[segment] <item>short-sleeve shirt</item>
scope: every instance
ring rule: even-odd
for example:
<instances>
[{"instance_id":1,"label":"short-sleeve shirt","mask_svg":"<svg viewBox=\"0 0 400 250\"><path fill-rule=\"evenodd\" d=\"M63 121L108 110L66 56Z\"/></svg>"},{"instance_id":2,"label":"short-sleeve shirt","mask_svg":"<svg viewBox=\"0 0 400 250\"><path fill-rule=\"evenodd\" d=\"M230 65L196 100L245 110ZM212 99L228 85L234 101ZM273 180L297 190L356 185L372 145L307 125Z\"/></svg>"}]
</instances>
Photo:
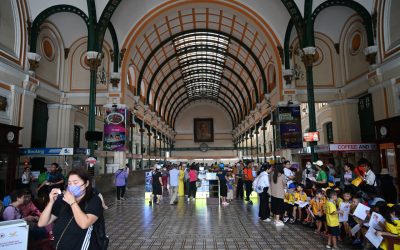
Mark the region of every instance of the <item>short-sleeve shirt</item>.
<instances>
[{"instance_id":1,"label":"short-sleeve shirt","mask_svg":"<svg viewBox=\"0 0 400 250\"><path fill-rule=\"evenodd\" d=\"M170 186L175 187L177 187L179 183L179 181L180 171L175 168L171 170L170 170L169 174L170 178L169 177Z\"/></svg>"},{"instance_id":2,"label":"short-sleeve shirt","mask_svg":"<svg viewBox=\"0 0 400 250\"><path fill-rule=\"evenodd\" d=\"M59 240L59 244L57 249L62 250L77 250L84 249L95 250L99 249L96 241L96 237L93 231L93 225L86 229L81 229L76 222L75 219L70 220L73 216L72 209L66 202L64 202L61 197L56 200L53 206L52 210L52 214L58 218L54 224L53 232L55 240L53 242L55 247ZM99 218L103 216L103 210L100 198L96 195L93 195L91 199L84 204L81 205L81 209L87 214L91 214L96 216ZM65 231L61 239L60 238L65 228ZM68 227L69 220L71 222Z\"/></svg>"},{"instance_id":3,"label":"short-sleeve shirt","mask_svg":"<svg viewBox=\"0 0 400 250\"><path fill-rule=\"evenodd\" d=\"M325 180L327 183L328 179L326 172L322 170L320 170L320 172L319 170L316 178L316 181L321 181Z\"/></svg>"},{"instance_id":4,"label":"short-sleeve shirt","mask_svg":"<svg viewBox=\"0 0 400 250\"><path fill-rule=\"evenodd\" d=\"M190 170L189 173L189 178L190 182L198 181L197 180L197 171L195 170Z\"/></svg>"},{"instance_id":5,"label":"short-sleeve shirt","mask_svg":"<svg viewBox=\"0 0 400 250\"><path fill-rule=\"evenodd\" d=\"M336 206L333 202L329 201L328 201L325 206L325 209L327 226L332 227L340 226L339 225L339 218L338 214L332 214L335 213L337 211Z\"/></svg>"},{"instance_id":6,"label":"short-sleeve shirt","mask_svg":"<svg viewBox=\"0 0 400 250\"><path fill-rule=\"evenodd\" d=\"M288 178L294 176L293 172L288 168L284 168L284 174L286 178L287 182L287 186L290 187L288 186L294 182L294 181Z\"/></svg>"},{"instance_id":7,"label":"short-sleeve shirt","mask_svg":"<svg viewBox=\"0 0 400 250\"><path fill-rule=\"evenodd\" d=\"M47 181L51 183L56 183L64 179L64 177L61 173L57 171L58 172L52 173L50 172L47 177ZM54 188L58 188L63 189L64 185L65 184L56 184L58 185L53 185L49 187L49 191L50 190Z\"/></svg>"},{"instance_id":8,"label":"short-sleeve shirt","mask_svg":"<svg viewBox=\"0 0 400 250\"><path fill-rule=\"evenodd\" d=\"M3 212L3 220L6 221L20 219L22 218L22 216L19 209L13 206L14 205L8 205Z\"/></svg>"}]
</instances>

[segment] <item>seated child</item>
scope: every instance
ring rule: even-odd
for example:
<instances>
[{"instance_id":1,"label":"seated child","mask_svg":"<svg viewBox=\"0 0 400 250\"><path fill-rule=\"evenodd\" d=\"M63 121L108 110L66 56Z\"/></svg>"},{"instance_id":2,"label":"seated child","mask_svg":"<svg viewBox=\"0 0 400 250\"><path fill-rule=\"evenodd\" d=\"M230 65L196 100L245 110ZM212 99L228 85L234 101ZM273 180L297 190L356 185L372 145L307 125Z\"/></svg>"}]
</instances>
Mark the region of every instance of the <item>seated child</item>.
<instances>
[{"instance_id":1,"label":"seated child","mask_svg":"<svg viewBox=\"0 0 400 250\"><path fill-rule=\"evenodd\" d=\"M397 217L396 214L395 207L393 206L391 207L387 207L385 212L384 212L383 216L385 219L384 227L385 231L384 232L378 231L377 230L377 235L382 236L386 236L384 235L390 236L394 236L399 237L400 233L400 222ZM381 244L380 247L381 249L385 250L389 249L389 244L387 239L384 239ZM400 248L400 244L394 244L394 248L395 250L399 250Z\"/></svg>"},{"instance_id":2,"label":"seated child","mask_svg":"<svg viewBox=\"0 0 400 250\"><path fill-rule=\"evenodd\" d=\"M288 220L292 218L292 214L294 202L294 198L293 189L288 189L284 196L284 200L285 210L283 221L284 222L286 223Z\"/></svg>"},{"instance_id":3,"label":"seated child","mask_svg":"<svg viewBox=\"0 0 400 250\"><path fill-rule=\"evenodd\" d=\"M294 202L293 207L293 216L290 220L289 223L294 223L296 219L300 222L301 222L302 218L302 208L299 207L299 204L295 204L301 202L306 202L307 200L307 194L303 191L304 187L303 184L299 184L296 186L296 190L294 191L293 198ZM298 219L297 217L296 215L298 215Z\"/></svg>"}]
</instances>

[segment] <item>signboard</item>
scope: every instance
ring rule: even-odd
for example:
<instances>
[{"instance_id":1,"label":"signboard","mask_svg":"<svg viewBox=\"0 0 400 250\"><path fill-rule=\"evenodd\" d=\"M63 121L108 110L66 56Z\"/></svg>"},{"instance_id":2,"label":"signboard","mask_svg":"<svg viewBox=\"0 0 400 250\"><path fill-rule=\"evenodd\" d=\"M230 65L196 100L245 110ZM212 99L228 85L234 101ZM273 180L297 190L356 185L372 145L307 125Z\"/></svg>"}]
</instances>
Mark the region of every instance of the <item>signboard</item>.
<instances>
[{"instance_id":1,"label":"signboard","mask_svg":"<svg viewBox=\"0 0 400 250\"><path fill-rule=\"evenodd\" d=\"M303 137L303 141L306 142L316 142L320 140L319 137L319 132L307 132L305 133L304 133Z\"/></svg>"},{"instance_id":2,"label":"signboard","mask_svg":"<svg viewBox=\"0 0 400 250\"><path fill-rule=\"evenodd\" d=\"M302 148L303 146L301 125L300 106L290 106L286 107L278 107L274 112L274 120L276 123L275 129L276 129L277 148Z\"/></svg>"},{"instance_id":3,"label":"signboard","mask_svg":"<svg viewBox=\"0 0 400 250\"><path fill-rule=\"evenodd\" d=\"M72 148L22 148L19 150L19 154L21 155L34 156L32 155L51 156L69 155L73 155L74 153L74 149Z\"/></svg>"},{"instance_id":4,"label":"signboard","mask_svg":"<svg viewBox=\"0 0 400 250\"><path fill-rule=\"evenodd\" d=\"M377 145L375 144L369 144L366 143L362 144L329 144L330 151L372 151L377 150Z\"/></svg>"},{"instance_id":5,"label":"signboard","mask_svg":"<svg viewBox=\"0 0 400 250\"><path fill-rule=\"evenodd\" d=\"M0 222L0 250L24 250L28 249L28 227L27 223L23 220L14 220L8 221Z\"/></svg>"},{"instance_id":6,"label":"signboard","mask_svg":"<svg viewBox=\"0 0 400 250\"><path fill-rule=\"evenodd\" d=\"M126 130L126 118L127 110L124 108L110 108L106 110L104 126L104 150L109 151L126 151L126 135L127 137Z\"/></svg>"}]
</instances>

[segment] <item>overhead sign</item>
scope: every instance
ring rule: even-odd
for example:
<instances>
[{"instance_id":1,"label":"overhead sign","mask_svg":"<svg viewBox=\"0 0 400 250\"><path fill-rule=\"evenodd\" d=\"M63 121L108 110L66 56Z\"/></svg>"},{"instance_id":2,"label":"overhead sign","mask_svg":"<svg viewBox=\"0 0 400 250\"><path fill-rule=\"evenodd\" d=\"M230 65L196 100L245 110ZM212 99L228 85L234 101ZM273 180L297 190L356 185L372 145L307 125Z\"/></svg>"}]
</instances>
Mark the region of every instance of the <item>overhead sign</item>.
<instances>
[{"instance_id":1,"label":"overhead sign","mask_svg":"<svg viewBox=\"0 0 400 250\"><path fill-rule=\"evenodd\" d=\"M292 106L288 107L279 107L274 110L274 120L276 123L275 129L276 131L277 149L284 148L302 148L303 146L302 138L300 106Z\"/></svg>"},{"instance_id":2,"label":"overhead sign","mask_svg":"<svg viewBox=\"0 0 400 250\"><path fill-rule=\"evenodd\" d=\"M363 144L329 144L330 150L331 151L372 151L377 150L377 145L375 144L369 144L365 143Z\"/></svg>"},{"instance_id":3,"label":"overhead sign","mask_svg":"<svg viewBox=\"0 0 400 250\"><path fill-rule=\"evenodd\" d=\"M305 133L304 133L303 137L303 141L306 142L316 142L320 140L319 136L319 132L307 132Z\"/></svg>"},{"instance_id":4,"label":"overhead sign","mask_svg":"<svg viewBox=\"0 0 400 250\"><path fill-rule=\"evenodd\" d=\"M27 155L34 156L32 155L51 156L69 155L73 155L74 151L74 149L72 148L22 148L19 150L19 154L22 155Z\"/></svg>"}]
</instances>

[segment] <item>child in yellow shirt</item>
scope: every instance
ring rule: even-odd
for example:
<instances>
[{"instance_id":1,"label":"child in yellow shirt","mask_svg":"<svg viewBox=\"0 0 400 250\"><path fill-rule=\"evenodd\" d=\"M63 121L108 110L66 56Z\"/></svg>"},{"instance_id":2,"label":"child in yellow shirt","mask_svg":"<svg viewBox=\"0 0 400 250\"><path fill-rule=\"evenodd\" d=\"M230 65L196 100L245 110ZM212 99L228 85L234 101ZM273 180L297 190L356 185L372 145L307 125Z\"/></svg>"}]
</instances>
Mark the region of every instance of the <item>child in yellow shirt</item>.
<instances>
[{"instance_id":1,"label":"child in yellow shirt","mask_svg":"<svg viewBox=\"0 0 400 250\"><path fill-rule=\"evenodd\" d=\"M328 189L326 192L329 200L327 201L325 205L326 221L328 229L328 242L326 248L331 249L336 249L337 247L337 237L340 236L339 218L338 214L341 212L337 210L336 204L337 200L337 195L336 191L332 189Z\"/></svg>"},{"instance_id":2,"label":"child in yellow shirt","mask_svg":"<svg viewBox=\"0 0 400 250\"><path fill-rule=\"evenodd\" d=\"M310 208L314 218L315 219L316 227L315 233L317 234L321 233L322 225L323 225L323 221L325 221L324 214L324 208L326 201L322 190L319 188L316 192L315 196L310 202Z\"/></svg>"},{"instance_id":3,"label":"child in yellow shirt","mask_svg":"<svg viewBox=\"0 0 400 250\"><path fill-rule=\"evenodd\" d=\"M298 184L296 187L296 189L293 194L293 199L294 201L292 215L293 213L293 218L291 219L289 223L294 223L296 219L300 222L301 222L302 218L302 208L300 208L299 204L295 204L301 202L306 202L307 200L307 194L303 191L304 187L304 185L302 184ZM298 211L298 217L297 219L296 215Z\"/></svg>"},{"instance_id":4,"label":"child in yellow shirt","mask_svg":"<svg viewBox=\"0 0 400 250\"><path fill-rule=\"evenodd\" d=\"M286 223L288 220L292 218L292 214L294 202L294 196L293 189L288 189L284 196L284 204L285 212L284 216L283 221L284 222Z\"/></svg>"}]
</instances>

